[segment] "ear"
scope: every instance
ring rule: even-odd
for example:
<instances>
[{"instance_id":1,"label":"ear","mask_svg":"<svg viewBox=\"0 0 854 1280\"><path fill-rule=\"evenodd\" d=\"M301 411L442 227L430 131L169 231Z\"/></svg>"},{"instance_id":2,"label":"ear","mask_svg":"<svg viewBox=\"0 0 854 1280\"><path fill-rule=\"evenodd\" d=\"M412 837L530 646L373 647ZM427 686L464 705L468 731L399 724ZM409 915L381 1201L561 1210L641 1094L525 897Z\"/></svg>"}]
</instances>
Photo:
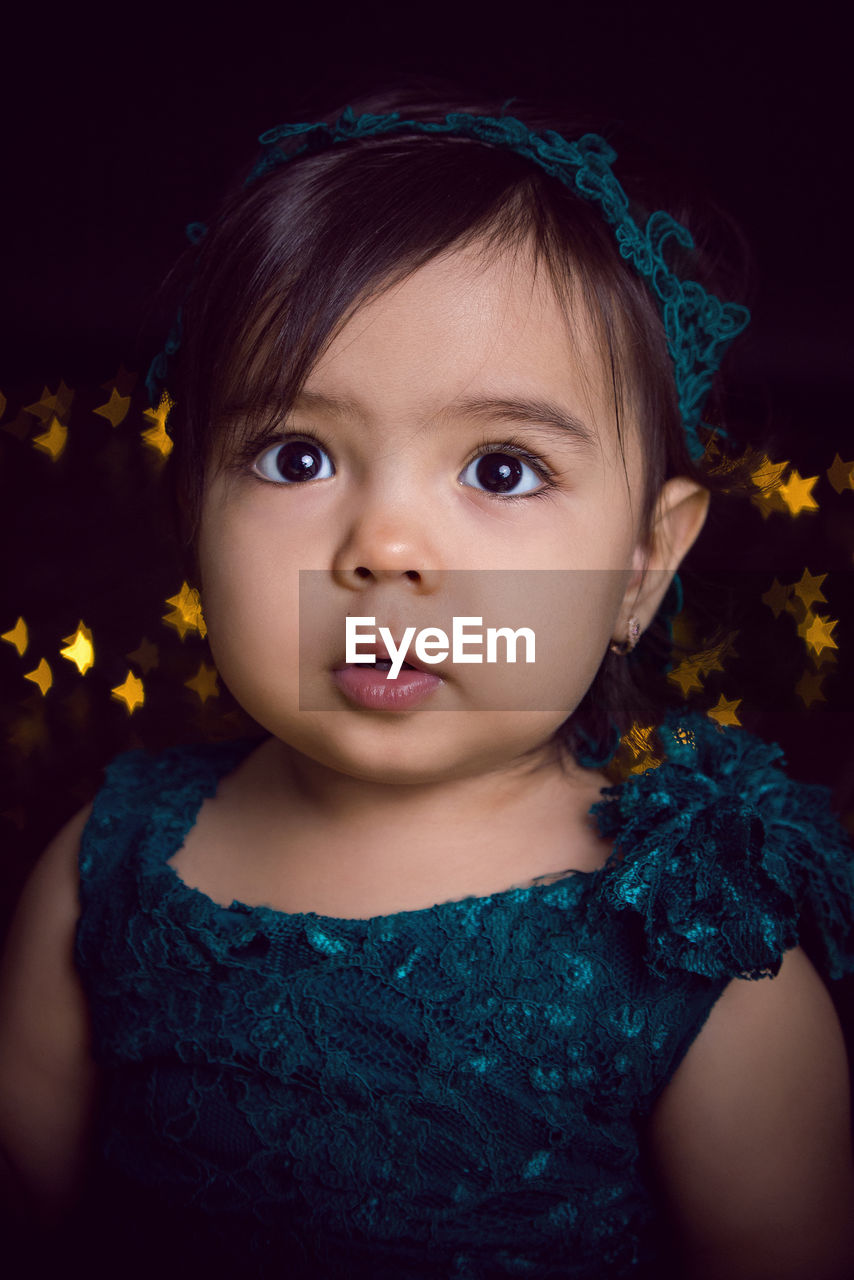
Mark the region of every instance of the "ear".
<instances>
[{"instance_id":1,"label":"ear","mask_svg":"<svg viewBox=\"0 0 854 1280\"><path fill-rule=\"evenodd\" d=\"M648 543L636 545L633 556L633 573L623 598L615 639L622 642L626 638L629 618L633 616L639 619L641 634L653 619L679 565L701 531L707 515L710 497L709 491L688 477L680 476L667 481L660 492Z\"/></svg>"}]
</instances>

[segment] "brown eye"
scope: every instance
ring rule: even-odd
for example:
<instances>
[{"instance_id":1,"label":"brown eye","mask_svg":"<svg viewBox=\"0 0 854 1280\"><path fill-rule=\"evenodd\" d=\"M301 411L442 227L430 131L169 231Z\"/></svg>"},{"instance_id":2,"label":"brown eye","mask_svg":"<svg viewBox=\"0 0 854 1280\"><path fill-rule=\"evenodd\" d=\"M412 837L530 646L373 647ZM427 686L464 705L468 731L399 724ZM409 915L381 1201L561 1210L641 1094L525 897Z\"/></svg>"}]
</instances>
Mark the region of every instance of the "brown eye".
<instances>
[{"instance_id":1,"label":"brown eye","mask_svg":"<svg viewBox=\"0 0 854 1280\"><path fill-rule=\"evenodd\" d=\"M296 484L317 479L325 479L335 473L328 455L316 442L303 439L292 439L268 448L259 456L254 465L255 472L267 480L283 485Z\"/></svg>"},{"instance_id":2,"label":"brown eye","mask_svg":"<svg viewBox=\"0 0 854 1280\"><path fill-rule=\"evenodd\" d=\"M516 455L499 451L491 451L482 455L467 466L460 478L461 483L494 494L509 494L518 495L530 493L543 487L543 478L537 475L532 466Z\"/></svg>"}]
</instances>

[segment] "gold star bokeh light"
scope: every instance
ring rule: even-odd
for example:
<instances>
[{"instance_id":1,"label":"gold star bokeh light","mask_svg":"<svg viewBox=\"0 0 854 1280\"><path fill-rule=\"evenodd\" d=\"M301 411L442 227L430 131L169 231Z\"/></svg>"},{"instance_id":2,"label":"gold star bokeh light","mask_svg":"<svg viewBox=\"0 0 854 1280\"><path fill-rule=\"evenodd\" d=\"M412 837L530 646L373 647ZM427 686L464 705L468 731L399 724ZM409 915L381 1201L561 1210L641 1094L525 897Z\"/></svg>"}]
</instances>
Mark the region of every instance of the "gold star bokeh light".
<instances>
[{"instance_id":1,"label":"gold star bokeh light","mask_svg":"<svg viewBox=\"0 0 854 1280\"><path fill-rule=\"evenodd\" d=\"M48 429L40 435L33 437L32 444L38 449L48 454L54 462L58 460L65 448L67 440L68 429L55 415L51 420Z\"/></svg>"},{"instance_id":2,"label":"gold star bokeh light","mask_svg":"<svg viewBox=\"0 0 854 1280\"><path fill-rule=\"evenodd\" d=\"M837 451L830 468L826 472L828 479L836 492L841 495L845 489L854 490L854 462L844 462Z\"/></svg>"},{"instance_id":3,"label":"gold star bokeh light","mask_svg":"<svg viewBox=\"0 0 854 1280\"><path fill-rule=\"evenodd\" d=\"M202 611L199 592L184 581L179 592L174 596L166 599L166 604L174 606L169 614L163 616L162 621L167 625L177 630L182 642L189 631L197 631L203 639L207 633Z\"/></svg>"},{"instance_id":4,"label":"gold star bokeh light","mask_svg":"<svg viewBox=\"0 0 854 1280\"><path fill-rule=\"evenodd\" d=\"M202 661L196 674L184 682L185 686L195 692L203 704L210 698L217 697L219 693L218 680L218 674L215 667L209 665Z\"/></svg>"},{"instance_id":5,"label":"gold star bokeh light","mask_svg":"<svg viewBox=\"0 0 854 1280\"><path fill-rule=\"evenodd\" d=\"M29 641L27 625L23 617L19 616L13 628L0 636L0 639L14 646L18 653L18 655L22 657L28 646Z\"/></svg>"},{"instance_id":6,"label":"gold star bokeh light","mask_svg":"<svg viewBox=\"0 0 854 1280\"><path fill-rule=\"evenodd\" d=\"M122 397L114 386L111 391L109 401L93 410L93 412L105 418L114 429L124 420L130 408L132 398L128 395Z\"/></svg>"},{"instance_id":7,"label":"gold star bokeh light","mask_svg":"<svg viewBox=\"0 0 854 1280\"><path fill-rule=\"evenodd\" d=\"M813 574L805 567L799 580L790 584L780 583L776 577L761 597L762 602L770 608L776 619L784 612L794 617L798 636L804 641L808 656L814 667L835 664L837 643L832 634L839 620L814 613L814 605L827 603L827 598L822 590L828 574ZM825 700L820 692L820 682L814 682L814 674L805 673L794 692L809 706L816 700Z\"/></svg>"},{"instance_id":8,"label":"gold star bokeh light","mask_svg":"<svg viewBox=\"0 0 854 1280\"><path fill-rule=\"evenodd\" d=\"M173 447L173 442L163 426L158 426L147 429L141 433L143 442L155 451L164 459L169 456Z\"/></svg>"},{"instance_id":9,"label":"gold star bokeh light","mask_svg":"<svg viewBox=\"0 0 854 1280\"><path fill-rule=\"evenodd\" d=\"M782 481L783 476L790 464L787 460L780 463L773 463L767 455L762 455L759 464L751 474L751 480L756 487L764 490L777 488Z\"/></svg>"},{"instance_id":10,"label":"gold star bokeh light","mask_svg":"<svg viewBox=\"0 0 854 1280\"><path fill-rule=\"evenodd\" d=\"M766 455L762 455L760 463L755 470L751 472L751 480L759 492L751 496L751 501L760 511L764 519L773 511L782 511L786 509L779 492L783 479L783 475L790 465L788 461L773 463Z\"/></svg>"},{"instance_id":11,"label":"gold star bokeh light","mask_svg":"<svg viewBox=\"0 0 854 1280\"><path fill-rule=\"evenodd\" d=\"M124 703L128 713L132 715L136 708L143 705L145 699L143 682L129 670L122 684L111 689L111 694L113 698Z\"/></svg>"},{"instance_id":12,"label":"gold star bokeh light","mask_svg":"<svg viewBox=\"0 0 854 1280\"><path fill-rule=\"evenodd\" d=\"M63 642L66 647L60 650L61 656L74 663L77 667L79 673L84 676L94 663L94 648L92 631L80 620L76 632L71 636L64 638Z\"/></svg>"},{"instance_id":13,"label":"gold star bokeh light","mask_svg":"<svg viewBox=\"0 0 854 1280\"><path fill-rule=\"evenodd\" d=\"M687 698L688 694L695 689L700 691L703 687L703 677L714 671L723 671L725 658L739 656L734 644L738 633L733 631L729 633L715 645L687 656L668 674L668 679L679 687L683 696Z\"/></svg>"},{"instance_id":14,"label":"gold star bokeh light","mask_svg":"<svg viewBox=\"0 0 854 1280\"><path fill-rule=\"evenodd\" d=\"M658 767L662 762L662 758L656 755L653 748L652 737L656 726L634 723L622 737L613 761L615 772L621 776L632 774L641 774Z\"/></svg>"},{"instance_id":15,"label":"gold star bokeh light","mask_svg":"<svg viewBox=\"0 0 854 1280\"><path fill-rule=\"evenodd\" d=\"M808 710L816 701L827 702L822 690L823 676L817 672L805 670L802 674L795 688L795 693Z\"/></svg>"},{"instance_id":16,"label":"gold star bokeh light","mask_svg":"<svg viewBox=\"0 0 854 1280\"><path fill-rule=\"evenodd\" d=\"M827 603L826 598L822 592L821 587L828 575L811 575L806 567L798 584L792 584L793 595L798 598L803 605L804 613L808 613L815 603Z\"/></svg>"},{"instance_id":17,"label":"gold star bokeh light","mask_svg":"<svg viewBox=\"0 0 854 1280\"><path fill-rule=\"evenodd\" d=\"M632 774L642 774L650 770L658 767L662 762L660 758L650 753L643 753L628 767L628 772Z\"/></svg>"},{"instance_id":18,"label":"gold star bokeh light","mask_svg":"<svg viewBox=\"0 0 854 1280\"><path fill-rule=\"evenodd\" d=\"M832 637L832 632L838 622L830 618L808 613L803 622L798 626L798 633L804 640L810 650L819 655L826 649L837 649L838 645Z\"/></svg>"},{"instance_id":19,"label":"gold star bokeh light","mask_svg":"<svg viewBox=\"0 0 854 1280\"><path fill-rule=\"evenodd\" d=\"M812 495L812 489L818 479L818 475L806 478L800 476L796 468L792 468L791 473L786 483L780 485L778 491L786 507L792 516L799 516L803 511L818 510L818 503Z\"/></svg>"},{"instance_id":20,"label":"gold star bokeh light","mask_svg":"<svg viewBox=\"0 0 854 1280\"><path fill-rule=\"evenodd\" d=\"M683 660L668 673L668 679L679 687L683 696L687 698L688 694L693 690L702 690L703 686L699 668L692 655Z\"/></svg>"},{"instance_id":21,"label":"gold star bokeh light","mask_svg":"<svg viewBox=\"0 0 854 1280\"><path fill-rule=\"evenodd\" d=\"M743 700L741 699L727 700L722 693L716 705L707 711L707 715L721 725L728 725L739 726L740 722L737 715L737 710Z\"/></svg>"},{"instance_id":22,"label":"gold star bokeh light","mask_svg":"<svg viewBox=\"0 0 854 1280\"><path fill-rule=\"evenodd\" d=\"M794 517L805 511L817 510L819 504L812 494L812 490L819 476L802 477L796 468L791 466L789 461L774 463L766 455L762 455L760 463L751 473L751 480L757 490L751 497L751 502L758 508L764 519L773 511L787 513ZM784 481L783 476L788 470L788 475Z\"/></svg>"},{"instance_id":23,"label":"gold star bokeh light","mask_svg":"<svg viewBox=\"0 0 854 1280\"><path fill-rule=\"evenodd\" d=\"M51 669L45 658L42 658L36 668L32 671L25 674L24 678L31 681L37 685L43 698L52 686L53 682L53 677Z\"/></svg>"},{"instance_id":24,"label":"gold star bokeh light","mask_svg":"<svg viewBox=\"0 0 854 1280\"><path fill-rule=\"evenodd\" d=\"M53 416L62 419L67 418L75 393L61 380L57 391L52 394L45 385L39 401L25 407L24 412L39 418L43 423Z\"/></svg>"},{"instance_id":25,"label":"gold star bokeh light","mask_svg":"<svg viewBox=\"0 0 854 1280\"><path fill-rule=\"evenodd\" d=\"M830 669L834 669L838 662L838 649L827 647L816 649L810 647L803 636L805 648L805 653L812 670L826 675Z\"/></svg>"},{"instance_id":26,"label":"gold star bokeh light","mask_svg":"<svg viewBox=\"0 0 854 1280\"><path fill-rule=\"evenodd\" d=\"M173 442L166 429L166 425L173 402L164 389L157 409L148 409L143 412L143 417L150 421L153 425L141 433L143 442L161 455L165 459L170 454L173 447Z\"/></svg>"},{"instance_id":27,"label":"gold star bokeh light","mask_svg":"<svg viewBox=\"0 0 854 1280\"><path fill-rule=\"evenodd\" d=\"M791 587L780 583L775 576L770 588L760 597L762 602L770 608L776 620L785 609L791 594Z\"/></svg>"},{"instance_id":28,"label":"gold star bokeh light","mask_svg":"<svg viewBox=\"0 0 854 1280\"><path fill-rule=\"evenodd\" d=\"M655 729L654 725L644 726L635 722L624 736L623 741L634 757L639 757L645 753L651 752L651 737Z\"/></svg>"}]
</instances>

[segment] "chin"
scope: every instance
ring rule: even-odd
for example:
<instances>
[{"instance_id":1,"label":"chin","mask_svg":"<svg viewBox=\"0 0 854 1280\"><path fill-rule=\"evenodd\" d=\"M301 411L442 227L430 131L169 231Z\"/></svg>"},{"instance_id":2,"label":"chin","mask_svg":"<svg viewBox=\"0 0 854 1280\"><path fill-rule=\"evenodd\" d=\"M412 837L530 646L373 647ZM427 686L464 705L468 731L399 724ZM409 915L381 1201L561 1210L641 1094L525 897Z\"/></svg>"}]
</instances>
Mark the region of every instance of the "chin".
<instances>
[{"instance_id":1,"label":"chin","mask_svg":"<svg viewBox=\"0 0 854 1280\"><path fill-rule=\"evenodd\" d=\"M298 725L266 725L271 733L293 750L338 773L372 783L392 785L415 785L457 780L514 765L526 752L550 747L555 726L549 723L546 733L520 733L519 723L500 725L485 713L432 712L404 718L355 716L342 719L340 712L313 712Z\"/></svg>"},{"instance_id":2,"label":"chin","mask_svg":"<svg viewBox=\"0 0 854 1280\"><path fill-rule=\"evenodd\" d=\"M393 785L407 785L437 781L454 775L456 762L446 733L435 733L436 726L425 725L423 715L419 724L404 723L400 717L391 722L323 725L321 734L314 740L301 744L291 740L294 747L322 764L343 774L369 782ZM328 717L338 719L338 713L326 713Z\"/></svg>"}]
</instances>

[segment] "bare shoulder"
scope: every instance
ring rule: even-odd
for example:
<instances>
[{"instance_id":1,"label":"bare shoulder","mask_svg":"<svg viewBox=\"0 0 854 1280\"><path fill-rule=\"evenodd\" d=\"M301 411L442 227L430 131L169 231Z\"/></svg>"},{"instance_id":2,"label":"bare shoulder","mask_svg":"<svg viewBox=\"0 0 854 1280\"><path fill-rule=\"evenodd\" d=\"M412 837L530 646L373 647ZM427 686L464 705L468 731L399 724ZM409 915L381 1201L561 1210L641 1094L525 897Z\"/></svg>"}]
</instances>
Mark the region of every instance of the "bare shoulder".
<instances>
[{"instance_id":1,"label":"bare shoulder","mask_svg":"<svg viewBox=\"0 0 854 1280\"><path fill-rule=\"evenodd\" d=\"M89 1051L88 1012L73 957L75 931L79 914L77 861L81 837L92 807L87 805L63 827L45 850L26 883L11 926L0 967L0 1148L23 1190L43 1206L55 1207L67 1193L81 1164L95 1084L95 1070Z\"/></svg>"},{"instance_id":2,"label":"bare shoulder","mask_svg":"<svg viewBox=\"0 0 854 1280\"><path fill-rule=\"evenodd\" d=\"M60 829L47 846L36 863L24 887L13 924L13 930L20 927L21 918L36 909L40 911L49 906L52 912L76 914L78 877L77 862L82 835L93 808L91 802L81 809Z\"/></svg>"},{"instance_id":3,"label":"bare shoulder","mask_svg":"<svg viewBox=\"0 0 854 1280\"><path fill-rule=\"evenodd\" d=\"M803 950L788 951L775 978L730 981L661 1097L651 1119L649 1136L663 1191L684 1244L687 1275L704 1280L726 1276L732 1280L844 1280L854 1274L852 1219L854 1192L848 1064L843 1036L829 992Z\"/></svg>"},{"instance_id":4,"label":"bare shoulder","mask_svg":"<svg viewBox=\"0 0 854 1280\"><path fill-rule=\"evenodd\" d=\"M51 841L36 864L25 885L12 922L0 971L0 1010L8 1013L8 1001L13 998L20 979L34 980L39 976L55 978L57 962L63 970L72 964L73 936L79 913L77 862L82 835L93 806L87 805L70 819ZM4 1024L0 1021L0 1035Z\"/></svg>"}]
</instances>

